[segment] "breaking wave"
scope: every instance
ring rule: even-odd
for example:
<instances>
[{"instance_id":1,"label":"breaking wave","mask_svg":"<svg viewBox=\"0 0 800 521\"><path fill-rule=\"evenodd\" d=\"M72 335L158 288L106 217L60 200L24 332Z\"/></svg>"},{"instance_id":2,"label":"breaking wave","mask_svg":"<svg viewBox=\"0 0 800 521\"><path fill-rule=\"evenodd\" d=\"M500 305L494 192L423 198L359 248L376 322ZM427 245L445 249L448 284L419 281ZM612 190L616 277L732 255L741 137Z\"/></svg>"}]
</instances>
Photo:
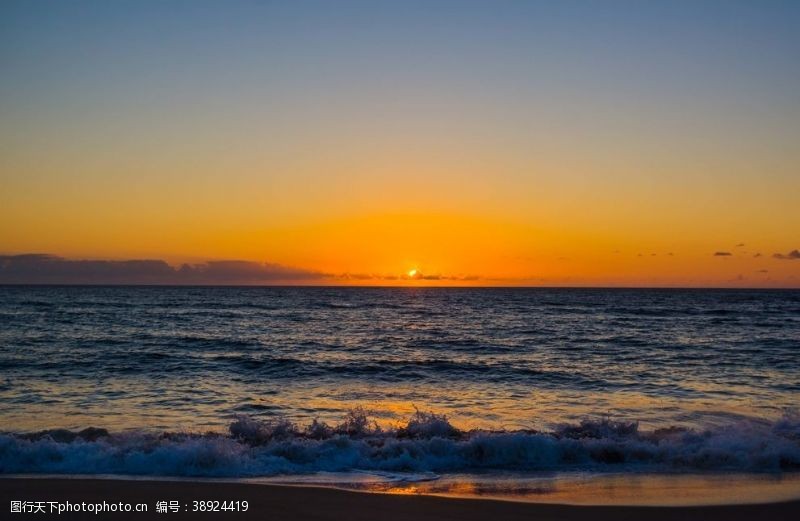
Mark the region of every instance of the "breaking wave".
<instances>
[{"instance_id":1,"label":"breaking wave","mask_svg":"<svg viewBox=\"0 0 800 521\"><path fill-rule=\"evenodd\" d=\"M225 477L247 477L359 471L433 473L503 470L528 471L561 470L677 472L724 471L775 472L800 470L800 417L791 413L774 422L750 420L704 431L675 427L642 432L637 424L602 419L561 426L551 431L462 431L451 425L445 416L418 411L401 427L381 429L362 408L353 409L339 425L331 426L316 420L303 427L285 419L263 421L245 416L236 417L226 433L125 432L115 433L92 427L78 432L58 429L31 433L0 433L0 473L101 474Z\"/></svg>"}]
</instances>

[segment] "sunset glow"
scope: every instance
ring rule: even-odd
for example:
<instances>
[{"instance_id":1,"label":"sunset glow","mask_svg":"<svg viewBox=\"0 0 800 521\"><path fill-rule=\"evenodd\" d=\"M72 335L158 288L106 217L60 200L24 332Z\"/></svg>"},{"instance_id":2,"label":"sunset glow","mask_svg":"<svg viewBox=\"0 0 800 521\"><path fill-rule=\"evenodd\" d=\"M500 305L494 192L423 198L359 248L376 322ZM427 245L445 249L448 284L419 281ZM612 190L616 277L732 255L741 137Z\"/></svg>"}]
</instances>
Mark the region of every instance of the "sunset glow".
<instances>
[{"instance_id":1,"label":"sunset glow","mask_svg":"<svg viewBox=\"0 0 800 521\"><path fill-rule=\"evenodd\" d=\"M800 70L797 59L796 7L789 14L735 2L712 16L683 3L649 10L635 3L608 11L625 31L552 4L514 3L499 11L490 2L457 11L437 2L422 18L401 4L387 4L364 13L352 5L320 17L290 4L245 4L217 14L189 3L167 18L158 2L133 5L123 14L110 5L94 10L88 26L81 6L38 9L23 2L4 6L2 112L0 132L0 255L44 253L70 260L158 259L172 266L230 260L273 264L315 275L301 280L269 279L270 283L482 285L786 286L800 285L797 200L800 158ZM410 272L424 264L424 280Z\"/></svg>"}]
</instances>

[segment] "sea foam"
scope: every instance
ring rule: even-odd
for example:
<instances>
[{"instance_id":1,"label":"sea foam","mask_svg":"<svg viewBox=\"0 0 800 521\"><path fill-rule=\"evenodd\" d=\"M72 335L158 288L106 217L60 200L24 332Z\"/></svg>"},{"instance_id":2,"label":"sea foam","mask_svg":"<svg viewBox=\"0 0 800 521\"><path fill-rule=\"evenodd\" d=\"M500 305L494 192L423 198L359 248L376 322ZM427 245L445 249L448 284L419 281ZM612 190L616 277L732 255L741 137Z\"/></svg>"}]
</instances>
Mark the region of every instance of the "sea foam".
<instances>
[{"instance_id":1,"label":"sea foam","mask_svg":"<svg viewBox=\"0 0 800 521\"><path fill-rule=\"evenodd\" d=\"M63 430L0 434L0 473L105 474L168 476L247 477L359 471L424 473L467 472L493 470L535 471L565 470L675 472L719 471L773 472L800 471L800 418L789 414L774 422L749 420L703 431L675 427L644 432L635 424L602 419L561 426L549 432L525 431L462 431L451 425L445 416L418 411L404 426L388 429L378 427L362 409L354 409L340 425L331 426L315 421L303 428L283 418L263 421L249 417L237 417L231 424L228 433L169 433L137 432L109 433L103 429L86 429L77 433Z\"/></svg>"}]
</instances>

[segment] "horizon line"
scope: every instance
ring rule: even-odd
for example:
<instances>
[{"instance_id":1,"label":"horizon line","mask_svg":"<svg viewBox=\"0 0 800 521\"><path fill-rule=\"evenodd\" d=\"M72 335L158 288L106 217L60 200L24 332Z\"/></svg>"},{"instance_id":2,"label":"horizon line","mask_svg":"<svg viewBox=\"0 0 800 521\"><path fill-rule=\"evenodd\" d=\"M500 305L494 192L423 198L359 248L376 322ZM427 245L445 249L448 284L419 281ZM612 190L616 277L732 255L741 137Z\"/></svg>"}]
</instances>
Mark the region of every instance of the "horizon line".
<instances>
[{"instance_id":1,"label":"horizon line","mask_svg":"<svg viewBox=\"0 0 800 521\"><path fill-rule=\"evenodd\" d=\"M767 286L650 286L626 285L610 286L553 285L427 285L383 285L361 284L357 285L335 284L198 284L120 283L20 283L0 282L0 287L90 287L171 288L280 288L299 289L303 288L314 289L415 289L560 289L569 289L584 290L588 289L601 290L728 290L739 291L758 290L781 291L800 291L800 285L787 287Z\"/></svg>"}]
</instances>

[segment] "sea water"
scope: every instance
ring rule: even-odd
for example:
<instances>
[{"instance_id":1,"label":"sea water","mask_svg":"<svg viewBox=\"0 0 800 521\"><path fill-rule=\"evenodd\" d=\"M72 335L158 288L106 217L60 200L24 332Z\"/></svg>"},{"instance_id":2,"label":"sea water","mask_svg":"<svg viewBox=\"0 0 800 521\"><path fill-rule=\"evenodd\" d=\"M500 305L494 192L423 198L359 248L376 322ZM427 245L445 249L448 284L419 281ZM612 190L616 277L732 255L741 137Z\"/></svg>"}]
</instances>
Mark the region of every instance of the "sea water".
<instances>
[{"instance_id":1,"label":"sea water","mask_svg":"<svg viewBox=\"0 0 800 521\"><path fill-rule=\"evenodd\" d=\"M285 479L330 479L358 483L366 473L381 482L449 483L457 476L513 475L518 483L549 473L631 474L748 473L794 474L800 467L800 291L754 290L417 288L145 287L34 287L0 286L0 474L97 474Z\"/></svg>"}]
</instances>

